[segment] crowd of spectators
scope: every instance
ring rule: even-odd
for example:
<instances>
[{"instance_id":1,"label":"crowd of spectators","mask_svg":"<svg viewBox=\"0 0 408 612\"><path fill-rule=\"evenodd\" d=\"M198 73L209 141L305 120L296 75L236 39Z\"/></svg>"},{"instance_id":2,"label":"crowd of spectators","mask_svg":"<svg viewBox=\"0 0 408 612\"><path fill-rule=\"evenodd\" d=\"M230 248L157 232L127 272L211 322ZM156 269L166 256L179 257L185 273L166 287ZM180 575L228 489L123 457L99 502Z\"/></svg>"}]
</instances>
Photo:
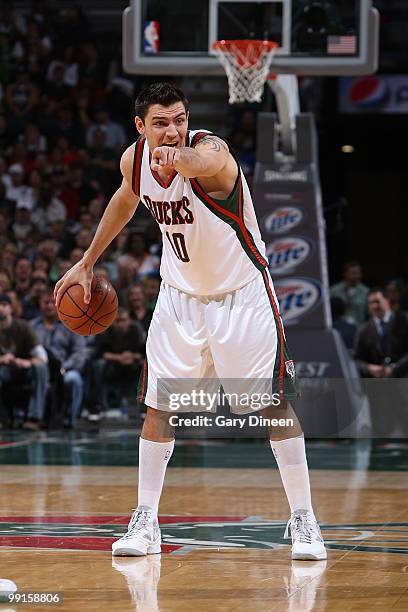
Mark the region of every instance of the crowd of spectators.
<instances>
[{"instance_id":1,"label":"crowd of spectators","mask_svg":"<svg viewBox=\"0 0 408 612\"><path fill-rule=\"evenodd\" d=\"M96 44L89 20L79 5L72 5L61 11L55 2L33 0L30 13L14 10L12 1L2 2L0 6L0 424L17 425L36 430L59 411L60 421L71 427L81 413L96 421L108 400L101 391L101 379L107 389L113 379L135 381L143 360L146 334L159 289L160 242L154 232L141 231L132 224L122 231L98 263L94 273L109 278L117 290L121 305L117 321L104 337L82 338L66 330L58 320L52 295L54 284L81 257L91 242L95 229L107 203L120 181L119 162L123 150L135 139L132 108L135 95L135 82L122 74L118 55Z\"/></svg>"},{"instance_id":2,"label":"crowd of spectators","mask_svg":"<svg viewBox=\"0 0 408 612\"><path fill-rule=\"evenodd\" d=\"M80 258L88 247L106 205L120 180L119 161L122 152L135 136L133 125L133 101L137 90L136 83L121 72L119 57L98 48L88 18L79 5L72 5L59 12L53 2L33 0L30 14L14 11L12 1L2 2L0 12L0 425L20 424L27 429L38 429L42 423L51 421L57 410L65 426L72 426L81 415L97 421L108 405L127 403L126 394L133 393L144 356L145 340L160 286L159 271L161 244L157 231L131 225L125 227L98 262L95 274L108 278L117 290L121 307L115 324L101 337L82 338L66 330L58 320L52 295L54 283ZM331 287L331 302L334 324L357 363L362 376L375 378L406 377L408 373L408 291L399 280L390 281L385 289L370 289L363 284L361 267L357 261L345 264L342 282ZM255 162L255 114L249 109L239 116L230 138L246 174L251 179ZM19 402L27 408L18 411Z\"/></svg>"},{"instance_id":3,"label":"crowd of spectators","mask_svg":"<svg viewBox=\"0 0 408 612\"><path fill-rule=\"evenodd\" d=\"M365 377L399 377L408 375L408 337L404 332L406 326L408 330L408 286L400 279L394 279L388 282L385 287L376 287L370 288L362 282L362 268L358 261L349 261L344 265L342 281L330 287L333 327L340 333L346 346L357 362L361 375Z\"/></svg>"},{"instance_id":4,"label":"crowd of spectators","mask_svg":"<svg viewBox=\"0 0 408 612\"><path fill-rule=\"evenodd\" d=\"M342 281L331 287L331 303L333 319L333 327L340 333L356 364L364 385L370 404L371 417L376 435L381 436L403 432L407 433L406 404L408 397L408 387L406 383L408 379L408 286L400 279L391 280L385 287L373 287L369 289L362 281L362 270L359 262L351 261L344 266Z\"/></svg>"}]
</instances>

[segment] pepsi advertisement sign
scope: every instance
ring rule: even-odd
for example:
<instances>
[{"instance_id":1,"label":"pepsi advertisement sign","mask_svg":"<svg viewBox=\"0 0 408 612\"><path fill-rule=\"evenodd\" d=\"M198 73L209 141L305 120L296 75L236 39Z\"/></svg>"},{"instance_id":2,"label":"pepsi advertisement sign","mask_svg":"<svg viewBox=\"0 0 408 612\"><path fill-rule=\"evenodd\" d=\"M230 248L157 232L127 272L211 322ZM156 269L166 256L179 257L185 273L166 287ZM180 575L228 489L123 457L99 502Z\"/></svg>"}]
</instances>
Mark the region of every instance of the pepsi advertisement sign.
<instances>
[{"instance_id":1,"label":"pepsi advertisement sign","mask_svg":"<svg viewBox=\"0 0 408 612\"><path fill-rule=\"evenodd\" d=\"M280 313L285 324L293 324L316 308L320 304L322 296L322 288L321 283L313 279L296 277L289 278L275 281L274 286L275 290L280 306Z\"/></svg>"},{"instance_id":2,"label":"pepsi advertisement sign","mask_svg":"<svg viewBox=\"0 0 408 612\"><path fill-rule=\"evenodd\" d=\"M263 218L263 226L266 231L271 234L282 234L291 230L300 224L303 219L303 213L300 208L293 206L281 206L283 207L276 208L274 212Z\"/></svg>"},{"instance_id":3,"label":"pepsi advertisement sign","mask_svg":"<svg viewBox=\"0 0 408 612\"><path fill-rule=\"evenodd\" d=\"M300 237L289 236L284 238L279 238L266 245L266 253L269 263L269 267L272 277L293 271L298 266L307 260L312 251L312 245L311 241Z\"/></svg>"},{"instance_id":4,"label":"pepsi advertisement sign","mask_svg":"<svg viewBox=\"0 0 408 612\"><path fill-rule=\"evenodd\" d=\"M345 113L366 113L403 114L408 113L408 75L377 75L368 77L354 78L341 78L339 81L339 111Z\"/></svg>"}]
</instances>

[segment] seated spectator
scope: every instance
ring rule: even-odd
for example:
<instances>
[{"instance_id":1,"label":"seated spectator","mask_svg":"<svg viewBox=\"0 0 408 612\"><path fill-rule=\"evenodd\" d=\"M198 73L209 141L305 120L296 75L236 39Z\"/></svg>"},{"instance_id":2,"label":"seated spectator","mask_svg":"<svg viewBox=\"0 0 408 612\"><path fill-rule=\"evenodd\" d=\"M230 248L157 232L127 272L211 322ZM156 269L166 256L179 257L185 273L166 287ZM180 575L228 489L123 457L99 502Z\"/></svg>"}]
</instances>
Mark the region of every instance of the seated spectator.
<instances>
[{"instance_id":1,"label":"seated spectator","mask_svg":"<svg viewBox=\"0 0 408 612\"><path fill-rule=\"evenodd\" d=\"M55 197L59 199L64 204L66 211L66 215L68 219L77 219L79 214L80 206L81 202L78 193L69 184L69 171L63 166L58 166L54 168L52 176L52 183Z\"/></svg>"},{"instance_id":2,"label":"seated spectator","mask_svg":"<svg viewBox=\"0 0 408 612\"><path fill-rule=\"evenodd\" d=\"M94 220L91 213L87 210L82 210L79 216L79 223L80 227L87 230L93 234L95 233L96 228L97 224L94 223Z\"/></svg>"},{"instance_id":3,"label":"seated spectator","mask_svg":"<svg viewBox=\"0 0 408 612\"><path fill-rule=\"evenodd\" d=\"M32 270L32 266L31 262L29 258L23 255L18 257L15 263L14 272L14 288L20 300L28 293L30 287Z\"/></svg>"},{"instance_id":4,"label":"seated spectator","mask_svg":"<svg viewBox=\"0 0 408 612\"><path fill-rule=\"evenodd\" d=\"M359 325L367 318L367 301L368 287L361 283L362 273L360 263L353 261L346 263L343 269L343 281L330 287L330 293L331 297L339 297L345 302L346 306L345 318L351 323Z\"/></svg>"},{"instance_id":5,"label":"seated spectator","mask_svg":"<svg viewBox=\"0 0 408 612\"><path fill-rule=\"evenodd\" d=\"M28 176L28 184L31 189L32 198L35 203L37 202L39 196L40 190L42 184L43 178L42 174L39 172L37 168L33 168L30 172Z\"/></svg>"},{"instance_id":6,"label":"seated spectator","mask_svg":"<svg viewBox=\"0 0 408 612\"><path fill-rule=\"evenodd\" d=\"M64 407L65 413L64 422L65 426L73 426L80 411L83 397L84 384L82 374L87 356L85 338L68 330L58 319L55 304L52 293L47 293L42 295L40 302L41 315L33 320L31 324L42 344L48 352L51 370L54 374L62 376L64 388Z\"/></svg>"},{"instance_id":7,"label":"seated spectator","mask_svg":"<svg viewBox=\"0 0 408 612\"><path fill-rule=\"evenodd\" d=\"M147 248L144 236L140 233L136 232L129 234L124 254L118 258L118 263L119 267L125 264L132 264L136 278L133 280L140 280L144 276L158 271L160 263L160 259L155 255L150 254Z\"/></svg>"},{"instance_id":8,"label":"seated spectator","mask_svg":"<svg viewBox=\"0 0 408 612\"><path fill-rule=\"evenodd\" d=\"M31 280L39 280L43 281L49 285L49 277L47 273L47 272L42 269L33 267L33 270L31 276Z\"/></svg>"},{"instance_id":9,"label":"seated spectator","mask_svg":"<svg viewBox=\"0 0 408 612\"><path fill-rule=\"evenodd\" d=\"M44 94L49 98L57 102L64 102L70 98L71 88L66 82L65 77L65 67L62 61L57 60L53 60L49 65L47 70L45 87L44 88Z\"/></svg>"},{"instance_id":10,"label":"seated spectator","mask_svg":"<svg viewBox=\"0 0 408 612\"><path fill-rule=\"evenodd\" d=\"M3 247L0 253L0 268L8 273L9 277L12 278L14 277L14 270L15 262L17 258L18 250L15 245L11 242L7 242Z\"/></svg>"},{"instance_id":11,"label":"seated spectator","mask_svg":"<svg viewBox=\"0 0 408 612\"><path fill-rule=\"evenodd\" d=\"M9 276L6 271L2 270L0 270L0 294L5 293L11 290L12 285L11 280Z\"/></svg>"},{"instance_id":12,"label":"seated spectator","mask_svg":"<svg viewBox=\"0 0 408 612\"><path fill-rule=\"evenodd\" d=\"M105 146L116 151L117 153L121 153L127 141L125 133L121 125L111 120L109 112L106 107L98 107L95 112L95 122L88 128L86 136L87 143L89 147L93 146L95 132L100 127L105 130L106 134L105 142Z\"/></svg>"},{"instance_id":13,"label":"seated spectator","mask_svg":"<svg viewBox=\"0 0 408 612\"><path fill-rule=\"evenodd\" d=\"M147 301L148 308L152 311L154 310L157 300L159 294L161 281L159 275L158 274L154 275L150 275L143 278L142 283L143 290L146 297Z\"/></svg>"},{"instance_id":14,"label":"seated spectator","mask_svg":"<svg viewBox=\"0 0 408 612\"><path fill-rule=\"evenodd\" d=\"M24 142L16 140L10 152L10 157L12 165L17 164L21 166L23 170L25 176L34 168L35 164L35 160L29 157L27 148Z\"/></svg>"},{"instance_id":15,"label":"seated spectator","mask_svg":"<svg viewBox=\"0 0 408 612\"><path fill-rule=\"evenodd\" d=\"M81 228L77 233L74 240L75 244L76 247L84 250L88 249L92 241L93 237L93 232L88 229L84 228Z\"/></svg>"},{"instance_id":16,"label":"seated spectator","mask_svg":"<svg viewBox=\"0 0 408 612\"><path fill-rule=\"evenodd\" d=\"M370 315L370 320L359 327L355 352L355 357L362 377L387 378L408 376L408 316L402 312L393 313L384 290L380 288L372 288L368 294L368 304Z\"/></svg>"},{"instance_id":17,"label":"seated spectator","mask_svg":"<svg viewBox=\"0 0 408 612\"><path fill-rule=\"evenodd\" d=\"M7 86L5 96L5 101L11 116L10 121L14 130L19 131L24 127L26 121L31 120L33 116L33 112L39 101L39 92L38 88L32 81L28 72L23 68L19 68L16 79Z\"/></svg>"},{"instance_id":18,"label":"seated spectator","mask_svg":"<svg viewBox=\"0 0 408 612\"><path fill-rule=\"evenodd\" d=\"M63 53L64 80L67 85L72 88L77 87L78 83L78 64L76 56L76 47L73 44L65 46Z\"/></svg>"},{"instance_id":19,"label":"seated spectator","mask_svg":"<svg viewBox=\"0 0 408 612\"><path fill-rule=\"evenodd\" d=\"M22 318L26 320L31 320L40 316L41 312L40 304L42 297L49 291L49 282L45 279L36 277L32 277L30 283L30 288L27 294L21 299L22 313Z\"/></svg>"},{"instance_id":20,"label":"seated spectator","mask_svg":"<svg viewBox=\"0 0 408 612\"><path fill-rule=\"evenodd\" d=\"M59 220L54 222L50 225L49 235L50 239L54 240L58 243L59 247L58 252L58 257L67 258L73 246L73 238L72 234L68 229L68 225L66 221Z\"/></svg>"},{"instance_id":21,"label":"seated spectator","mask_svg":"<svg viewBox=\"0 0 408 612\"><path fill-rule=\"evenodd\" d=\"M43 154L38 154L35 160L34 165L34 169L38 171L42 177L48 176L51 172L52 171L52 167L49 160L47 155ZM38 193L39 195L39 191L38 189Z\"/></svg>"},{"instance_id":22,"label":"seated spectator","mask_svg":"<svg viewBox=\"0 0 408 612\"><path fill-rule=\"evenodd\" d=\"M332 297L330 301L333 323L333 328L339 332L343 340L345 345L350 351L353 349L355 336L357 330L357 326L351 323L345 318L346 304L341 298L336 297Z\"/></svg>"},{"instance_id":23,"label":"seated spectator","mask_svg":"<svg viewBox=\"0 0 408 612\"><path fill-rule=\"evenodd\" d=\"M22 317L22 307L21 302L18 297L16 292L14 290L6 291L6 295L10 298L12 307L12 313L15 318L21 319Z\"/></svg>"},{"instance_id":24,"label":"seated spectator","mask_svg":"<svg viewBox=\"0 0 408 612\"><path fill-rule=\"evenodd\" d=\"M102 265L98 263L95 267L94 270L94 275L98 277L103 278L111 282L111 281L108 268L104 265Z\"/></svg>"},{"instance_id":25,"label":"seated spectator","mask_svg":"<svg viewBox=\"0 0 408 612\"><path fill-rule=\"evenodd\" d=\"M23 200L17 203L15 211L14 221L11 226L11 230L13 235L14 241L18 246L20 250L24 248L24 245L28 235L33 231L34 227L31 221L31 208L29 204Z\"/></svg>"},{"instance_id":26,"label":"seated spectator","mask_svg":"<svg viewBox=\"0 0 408 612\"><path fill-rule=\"evenodd\" d=\"M58 279L62 278L67 271L72 267L71 262L70 260L68 260L62 259L58 261Z\"/></svg>"},{"instance_id":27,"label":"seated spectator","mask_svg":"<svg viewBox=\"0 0 408 612\"><path fill-rule=\"evenodd\" d=\"M58 136L56 144L53 150L58 150L60 157L61 161L61 165L67 169L74 163L76 162L78 157L76 149L72 146L69 140L64 136ZM59 167L58 161L54 166Z\"/></svg>"},{"instance_id":28,"label":"seated spectator","mask_svg":"<svg viewBox=\"0 0 408 612\"><path fill-rule=\"evenodd\" d=\"M131 319L140 323L146 334L148 330L152 317L153 311L148 308L148 304L146 296L141 286L135 283L134 285L130 286L127 292L127 306Z\"/></svg>"},{"instance_id":29,"label":"seated spectator","mask_svg":"<svg viewBox=\"0 0 408 612\"><path fill-rule=\"evenodd\" d=\"M6 199L12 201L16 203L23 199L30 199L32 204L31 195L31 191L29 187L24 183L24 170L21 164L15 163L9 167L10 180L11 178L10 185L6 189Z\"/></svg>"},{"instance_id":30,"label":"seated spectator","mask_svg":"<svg viewBox=\"0 0 408 612\"><path fill-rule=\"evenodd\" d=\"M87 151L87 155L90 163L92 175L105 189L111 190L115 177L118 171L118 157L114 149L111 148L106 145L106 126L98 126L95 130L93 134L92 142Z\"/></svg>"},{"instance_id":31,"label":"seated spectator","mask_svg":"<svg viewBox=\"0 0 408 612\"><path fill-rule=\"evenodd\" d=\"M70 185L72 189L74 189L78 196L81 203L86 203L93 199L98 197L99 192L95 183L91 183L88 179L88 177L83 168L80 162L76 162L73 166L71 172L71 178Z\"/></svg>"},{"instance_id":32,"label":"seated spectator","mask_svg":"<svg viewBox=\"0 0 408 612\"><path fill-rule=\"evenodd\" d=\"M38 153L47 151L47 141L45 136L41 134L39 129L37 125L33 123L30 123L25 126L24 134L20 135L19 141L24 143L26 147L28 154L31 158L35 158Z\"/></svg>"},{"instance_id":33,"label":"seated spectator","mask_svg":"<svg viewBox=\"0 0 408 612\"><path fill-rule=\"evenodd\" d=\"M145 334L139 323L131 321L128 310L120 306L115 323L103 334L96 336L94 347L94 359L92 366L93 383L91 387L90 410L90 420L98 420L100 411L105 408L107 386L112 383L122 397L130 393L136 393L134 384L138 379L141 369L142 358L145 351Z\"/></svg>"},{"instance_id":34,"label":"seated spectator","mask_svg":"<svg viewBox=\"0 0 408 612\"><path fill-rule=\"evenodd\" d=\"M49 273L50 265L48 259L43 255L37 251L34 257L33 262L33 275L31 276L34 276L34 271L40 271L44 272L47 278L49 278Z\"/></svg>"},{"instance_id":35,"label":"seated spectator","mask_svg":"<svg viewBox=\"0 0 408 612\"><path fill-rule=\"evenodd\" d=\"M64 104L59 109L57 114L58 122L55 131L55 135L57 139L62 136L66 138L71 145L77 148L84 146L84 135L81 123L78 118L75 117L73 111L70 106Z\"/></svg>"},{"instance_id":36,"label":"seated spectator","mask_svg":"<svg viewBox=\"0 0 408 612\"><path fill-rule=\"evenodd\" d=\"M27 413L27 418L23 425L24 429L38 430L42 419L43 420L48 381L47 355L36 335L27 322L14 318L12 312L12 305L10 297L5 294L0 294L0 395L6 387L31 383L32 387ZM6 418L4 406L0 405L3 423Z\"/></svg>"},{"instance_id":37,"label":"seated spectator","mask_svg":"<svg viewBox=\"0 0 408 612\"><path fill-rule=\"evenodd\" d=\"M89 200L88 211L92 219L93 227L96 228L102 216L104 209L104 201L99 197Z\"/></svg>"},{"instance_id":38,"label":"seated spectator","mask_svg":"<svg viewBox=\"0 0 408 612\"><path fill-rule=\"evenodd\" d=\"M65 221L67 214L64 204L56 197L54 189L49 181L44 181L41 187L37 205L32 215L32 221L42 233L46 233L48 231L49 225L56 221L60 220Z\"/></svg>"},{"instance_id":39,"label":"seated spectator","mask_svg":"<svg viewBox=\"0 0 408 612\"><path fill-rule=\"evenodd\" d=\"M81 260L84 254L85 250L85 249L78 247L76 247L71 250L69 258L71 267L77 263L77 262Z\"/></svg>"},{"instance_id":40,"label":"seated spectator","mask_svg":"<svg viewBox=\"0 0 408 612\"><path fill-rule=\"evenodd\" d=\"M52 282L56 281L57 260L58 252L60 248L60 245L57 241L50 238L47 238L38 243L37 251L35 259L41 258L46 260L48 264L48 271L49 277ZM41 267L42 269L45 268L44 262L42 260ZM40 260L38 260L38 264L40 264Z\"/></svg>"}]
</instances>

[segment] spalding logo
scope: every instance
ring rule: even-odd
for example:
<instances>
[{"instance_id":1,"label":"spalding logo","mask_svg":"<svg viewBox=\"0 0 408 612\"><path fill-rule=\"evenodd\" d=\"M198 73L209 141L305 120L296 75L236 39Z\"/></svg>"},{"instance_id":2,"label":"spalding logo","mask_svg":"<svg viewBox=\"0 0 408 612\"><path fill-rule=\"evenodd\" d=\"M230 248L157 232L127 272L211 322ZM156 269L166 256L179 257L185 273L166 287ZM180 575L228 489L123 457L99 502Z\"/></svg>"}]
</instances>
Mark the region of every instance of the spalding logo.
<instances>
[{"instance_id":1,"label":"spalding logo","mask_svg":"<svg viewBox=\"0 0 408 612\"><path fill-rule=\"evenodd\" d=\"M275 290L280 304L280 312L285 323L295 322L300 318L307 314L317 306L321 300L322 291L321 286L316 280L296 277L292 278L279 280L274 283Z\"/></svg>"},{"instance_id":2,"label":"spalding logo","mask_svg":"<svg viewBox=\"0 0 408 612\"><path fill-rule=\"evenodd\" d=\"M303 220L303 213L299 208L290 206L284 206L278 208L264 219L264 226L267 232L279 234L286 232L297 226Z\"/></svg>"},{"instance_id":3,"label":"spalding logo","mask_svg":"<svg viewBox=\"0 0 408 612\"><path fill-rule=\"evenodd\" d=\"M305 261L311 252L312 248L310 242L300 237L288 237L277 239L267 245L266 252L270 270L272 275L283 274L299 265Z\"/></svg>"},{"instance_id":4,"label":"spalding logo","mask_svg":"<svg viewBox=\"0 0 408 612\"><path fill-rule=\"evenodd\" d=\"M390 91L386 81L376 77L368 77L364 78L358 79L351 83L349 94L349 99L351 104L362 110L367 109L372 110L386 105L390 96Z\"/></svg>"}]
</instances>

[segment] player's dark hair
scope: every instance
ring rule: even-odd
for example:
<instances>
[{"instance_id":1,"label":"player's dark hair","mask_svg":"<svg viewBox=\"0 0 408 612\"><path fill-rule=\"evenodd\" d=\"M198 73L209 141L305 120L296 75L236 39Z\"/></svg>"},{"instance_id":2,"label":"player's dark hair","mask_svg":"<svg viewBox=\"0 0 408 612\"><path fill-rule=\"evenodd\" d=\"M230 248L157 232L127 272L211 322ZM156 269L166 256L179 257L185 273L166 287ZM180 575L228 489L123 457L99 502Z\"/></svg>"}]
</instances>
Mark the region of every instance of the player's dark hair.
<instances>
[{"instance_id":1,"label":"player's dark hair","mask_svg":"<svg viewBox=\"0 0 408 612\"><path fill-rule=\"evenodd\" d=\"M158 104L167 107L178 102L182 102L187 113L189 109L189 103L183 92L173 84L168 82L157 82L143 89L139 94L135 102L135 113L144 121L149 108L152 104Z\"/></svg>"}]
</instances>

